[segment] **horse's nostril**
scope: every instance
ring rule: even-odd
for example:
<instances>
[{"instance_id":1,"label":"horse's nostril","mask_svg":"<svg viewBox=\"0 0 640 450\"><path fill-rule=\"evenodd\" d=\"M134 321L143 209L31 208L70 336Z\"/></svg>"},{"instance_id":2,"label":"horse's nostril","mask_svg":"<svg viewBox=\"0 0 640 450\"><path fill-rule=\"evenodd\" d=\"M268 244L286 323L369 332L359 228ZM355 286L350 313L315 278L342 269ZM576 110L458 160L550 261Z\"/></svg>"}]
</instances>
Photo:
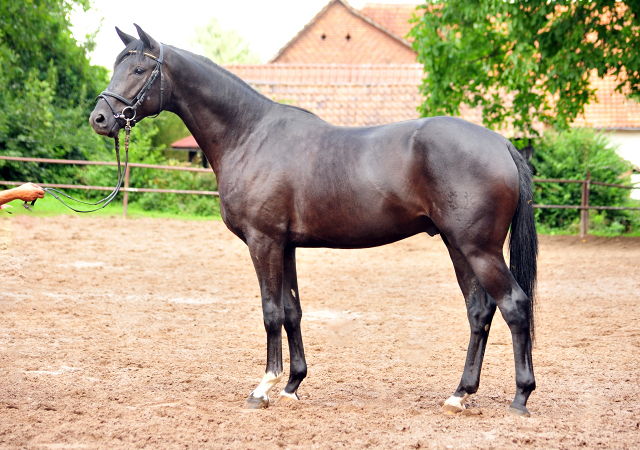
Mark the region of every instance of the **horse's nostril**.
<instances>
[{"instance_id":1,"label":"horse's nostril","mask_svg":"<svg viewBox=\"0 0 640 450\"><path fill-rule=\"evenodd\" d=\"M95 122L97 123L101 123L105 121L105 117L101 114L98 114L95 118Z\"/></svg>"}]
</instances>

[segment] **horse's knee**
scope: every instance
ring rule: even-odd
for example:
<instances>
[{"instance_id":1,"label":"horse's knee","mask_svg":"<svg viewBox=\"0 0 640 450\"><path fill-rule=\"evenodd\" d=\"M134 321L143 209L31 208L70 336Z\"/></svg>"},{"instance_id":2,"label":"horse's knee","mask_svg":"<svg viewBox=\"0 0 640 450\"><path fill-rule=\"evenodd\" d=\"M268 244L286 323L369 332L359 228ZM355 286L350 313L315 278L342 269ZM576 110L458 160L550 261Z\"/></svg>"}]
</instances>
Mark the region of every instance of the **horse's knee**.
<instances>
[{"instance_id":1,"label":"horse's knee","mask_svg":"<svg viewBox=\"0 0 640 450\"><path fill-rule=\"evenodd\" d=\"M283 309L273 304L269 304L267 305L263 305L263 316L264 324L265 328L268 333L280 331L282 327L285 320L285 315Z\"/></svg>"},{"instance_id":2,"label":"horse's knee","mask_svg":"<svg viewBox=\"0 0 640 450\"><path fill-rule=\"evenodd\" d=\"M293 307L289 307L285 306L284 322L283 323L286 330L292 330L300 326L302 316L302 312L297 309L298 308Z\"/></svg>"}]
</instances>

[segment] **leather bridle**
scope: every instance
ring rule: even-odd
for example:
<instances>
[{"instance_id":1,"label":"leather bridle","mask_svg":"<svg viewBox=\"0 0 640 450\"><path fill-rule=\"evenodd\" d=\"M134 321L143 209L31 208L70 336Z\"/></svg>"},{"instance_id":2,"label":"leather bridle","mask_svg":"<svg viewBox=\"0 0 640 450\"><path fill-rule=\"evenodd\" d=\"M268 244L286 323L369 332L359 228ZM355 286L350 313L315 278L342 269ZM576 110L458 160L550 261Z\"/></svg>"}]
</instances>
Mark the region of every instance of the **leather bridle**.
<instances>
[{"instance_id":1,"label":"leather bridle","mask_svg":"<svg viewBox=\"0 0 640 450\"><path fill-rule=\"evenodd\" d=\"M156 61L156 65L147 81L133 99L134 100L130 101L118 94L106 90L100 93L95 99L104 99L111 110L115 119L122 119L126 121L128 125L135 126L136 110L142 103L145 100L147 92L150 90L159 74L161 78L160 101L158 113L152 117L157 117L162 110L164 83L164 76L162 71L163 57L163 45L159 42L159 56L157 57L143 51L143 55L148 57ZM112 97L122 102L126 105L119 114L107 97ZM138 53L138 51L132 50L128 53ZM131 112L131 117L126 116L128 112Z\"/></svg>"},{"instance_id":2,"label":"leather bridle","mask_svg":"<svg viewBox=\"0 0 640 450\"><path fill-rule=\"evenodd\" d=\"M111 110L115 119L120 119L125 121L125 159L124 170L121 170L119 148L119 139L117 134L115 137L115 148L119 173L117 185L109 195L101 200L91 203L76 199L54 188L44 188L44 190L70 209L76 212L83 213L93 212L106 207L117 195L121 187L127 170L129 143L131 128L135 126L136 110L142 103L145 99L148 92L159 75L161 79L159 112L154 117L158 116L162 110L164 83L164 76L162 71L163 57L163 46L160 42L159 47L159 56L157 57L143 51L143 55L148 57L156 61L156 65L147 81L133 99L134 100L130 101L118 94L106 90L99 94L96 99L104 99ZM87 205L93 206L102 205L94 209L88 210L79 210L74 208L66 203L56 194L59 194L73 201ZM122 102L126 105L119 114L107 97L112 97ZM128 53L139 53L138 51L132 50Z\"/></svg>"}]
</instances>

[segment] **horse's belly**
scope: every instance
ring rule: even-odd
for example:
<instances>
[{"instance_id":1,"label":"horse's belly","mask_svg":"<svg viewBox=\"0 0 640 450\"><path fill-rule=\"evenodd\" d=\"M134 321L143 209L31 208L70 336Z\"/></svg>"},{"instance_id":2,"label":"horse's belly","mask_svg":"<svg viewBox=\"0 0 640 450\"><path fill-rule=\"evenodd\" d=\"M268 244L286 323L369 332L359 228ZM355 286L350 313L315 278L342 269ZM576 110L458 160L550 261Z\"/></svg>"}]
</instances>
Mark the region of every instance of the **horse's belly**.
<instances>
[{"instance_id":1,"label":"horse's belly","mask_svg":"<svg viewBox=\"0 0 640 450\"><path fill-rule=\"evenodd\" d=\"M398 241L422 232L426 232L432 236L440 233L429 217L423 215L402 220L394 220L390 217L382 215L377 217L352 217L348 220L343 217L333 217L329 214L323 218L313 223L291 230L291 240L296 246L303 247L352 248L365 248L379 246Z\"/></svg>"}]
</instances>

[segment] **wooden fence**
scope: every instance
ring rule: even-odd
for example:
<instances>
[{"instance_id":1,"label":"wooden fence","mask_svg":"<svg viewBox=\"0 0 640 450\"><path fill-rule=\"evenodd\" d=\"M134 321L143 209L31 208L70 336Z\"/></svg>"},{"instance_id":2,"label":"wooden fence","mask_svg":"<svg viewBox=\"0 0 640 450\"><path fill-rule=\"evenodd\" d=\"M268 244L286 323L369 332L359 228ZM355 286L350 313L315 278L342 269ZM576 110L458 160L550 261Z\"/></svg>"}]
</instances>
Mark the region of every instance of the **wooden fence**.
<instances>
[{"instance_id":1,"label":"wooden fence","mask_svg":"<svg viewBox=\"0 0 640 450\"><path fill-rule=\"evenodd\" d=\"M588 227L589 221L588 210L640 210L640 207L626 207L604 206L590 206L589 201L590 191L591 185L598 185L602 186L626 189L637 189L639 186L634 186L615 184L596 181L591 180L591 175L589 171L585 180L549 179L534 179L534 183L543 183L547 182L562 183L578 183L582 184L581 195L581 206L567 205L545 205L537 204L533 206L536 208L563 209L577 209L581 210L580 219L580 236L583 237L588 234Z\"/></svg>"},{"instance_id":2,"label":"wooden fence","mask_svg":"<svg viewBox=\"0 0 640 450\"><path fill-rule=\"evenodd\" d=\"M535 204L534 208L567 209L581 209L580 235L585 236L588 232L588 210L640 210L640 207L593 206L589 204L590 185L598 185L626 189L638 189L638 186L621 185L601 182L591 180L589 172L585 180L551 179L534 179L534 183L582 183L581 205L549 205ZM194 195L204 195L219 196L218 191L181 190L165 189L135 188L129 187L130 168L143 168L161 170L172 170L211 173L211 169L206 169L176 166L155 165L136 163L129 163L125 172L124 186L120 189L124 192L123 203L123 218L127 216L128 192L143 192L170 193ZM118 166L116 162L109 162L74 160L66 160L35 158L0 156L0 160L76 165L93 165ZM54 184L38 183L44 187L48 187L89 190L99 190L112 191L111 187ZM0 181L0 185L20 185L25 182L9 181Z\"/></svg>"},{"instance_id":3,"label":"wooden fence","mask_svg":"<svg viewBox=\"0 0 640 450\"><path fill-rule=\"evenodd\" d=\"M166 193L220 196L217 191L184 190L166 189L138 188L133 188L129 186L130 172L131 168L143 168L161 170L173 170L206 173L210 174L213 172L209 169L196 168L177 166L155 165L136 163L128 163L125 173L124 184L120 190L124 193L123 200L123 217L127 218L127 211L129 196L129 192L143 192ZM76 165L88 165L117 166L116 162L87 161L81 160L66 160L35 158L0 156L1 160L44 163ZM114 187L91 186L39 183L43 187L48 187L70 189L95 190L112 191ZM5 181L0 181L0 185L20 185L25 182Z\"/></svg>"}]
</instances>

